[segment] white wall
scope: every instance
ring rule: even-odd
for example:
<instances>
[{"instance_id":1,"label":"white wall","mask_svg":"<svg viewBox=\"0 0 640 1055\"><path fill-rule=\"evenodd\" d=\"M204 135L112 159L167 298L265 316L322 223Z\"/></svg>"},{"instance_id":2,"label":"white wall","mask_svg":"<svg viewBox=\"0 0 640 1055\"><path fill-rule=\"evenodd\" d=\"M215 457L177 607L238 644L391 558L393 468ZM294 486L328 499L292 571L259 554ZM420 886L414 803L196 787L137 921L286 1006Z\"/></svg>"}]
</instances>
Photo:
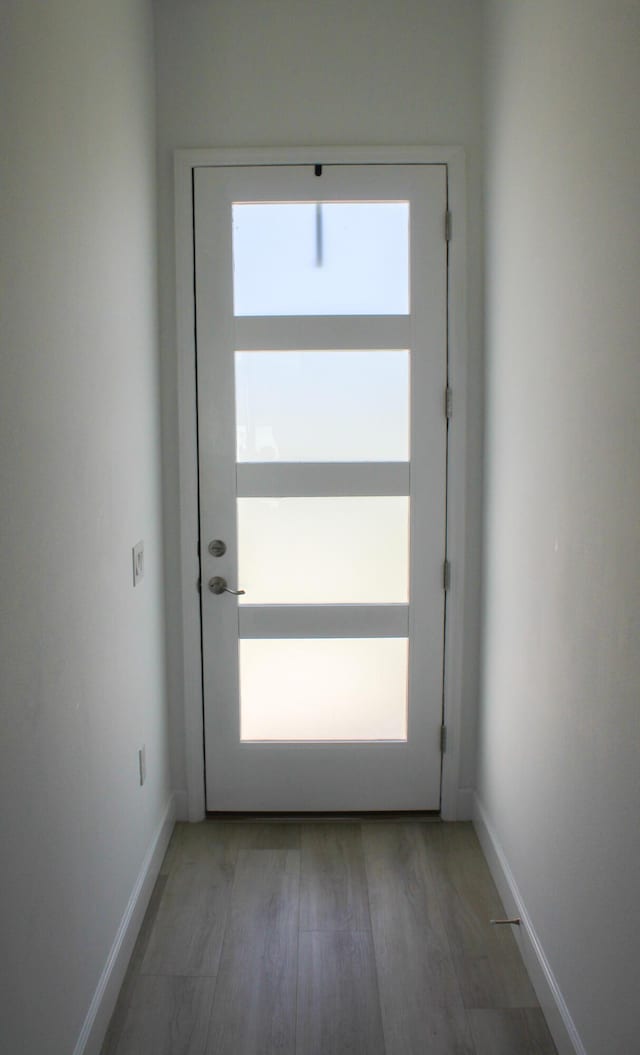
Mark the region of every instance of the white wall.
<instances>
[{"instance_id":1,"label":"white wall","mask_svg":"<svg viewBox=\"0 0 640 1055\"><path fill-rule=\"evenodd\" d=\"M620 0L523 0L490 4L487 59L487 377L485 654L478 793L588 1055L627 1055L638 1050L638 976L640 864L640 557L640 197L640 3Z\"/></svg>"},{"instance_id":2,"label":"white wall","mask_svg":"<svg viewBox=\"0 0 640 1055\"><path fill-rule=\"evenodd\" d=\"M164 408L166 567L169 604L169 680L172 711L173 767L175 787L185 787L182 693L183 661L179 614L179 551L172 157L174 148L270 146L462 144L467 150L470 223L469 485L467 493L469 556L465 627L464 736L461 785L473 785L475 746L475 712L477 684L482 385L481 342L481 216L480 212L481 6L476 0L330 0L321 4L308 0L221 0L156 0L158 106L161 310Z\"/></svg>"},{"instance_id":3,"label":"white wall","mask_svg":"<svg viewBox=\"0 0 640 1055\"><path fill-rule=\"evenodd\" d=\"M142 862L169 802L164 662L156 299L153 26L150 5L140 0L5 0L0 13L0 69L2 188L0 203L1 274L0 474L2 499L0 518L0 678L1 924L0 1049L12 1055L71 1055ZM145 541L146 573L141 587L132 589L131 545L141 538ZM138 787L137 748L145 742L149 782Z\"/></svg>"}]
</instances>

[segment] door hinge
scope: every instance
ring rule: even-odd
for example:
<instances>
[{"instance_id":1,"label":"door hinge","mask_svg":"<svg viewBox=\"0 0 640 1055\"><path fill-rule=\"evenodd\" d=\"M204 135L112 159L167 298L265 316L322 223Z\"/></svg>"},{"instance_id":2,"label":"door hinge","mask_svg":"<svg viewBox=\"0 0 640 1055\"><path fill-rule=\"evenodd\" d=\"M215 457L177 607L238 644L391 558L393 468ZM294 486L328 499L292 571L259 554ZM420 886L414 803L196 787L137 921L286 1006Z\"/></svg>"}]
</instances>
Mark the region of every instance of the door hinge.
<instances>
[{"instance_id":1,"label":"door hinge","mask_svg":"<svg viewBox=\"0 0 640 1055\"><path fill-rule=\"evenodd\" d=\"M452 390L450 386L447 386L445 390L445 415L447 420L450 420L452 417Z\"/></svg>"},{"instance_id":2,"label":"door hinge","mask_svg":"<svg viewBox=\"0 0 640 1055\"><path fill-rule=\"evenodd\" d=\"M450 241L452 237L452 215L451 211L447 209L445 216L445 238L446 242Z\"/></svg>"},{"instance_id":3,"label":"door hinge","mask_svg":"<svg viewBox=\"0 0 640 1055\"><path fill-rule=\"evenodd\" d=\"M445 591L448 591L450 589L451 581L451 562L447 559L445 559L443 565L443 586Z\"/></svg>"},{"instance_id":4,"label":"door hinge","mask_svg":"<svg viewBox=\"0 0 640 1055\"><path fill-rule=\"evenodd\" d=\"M447 728L445 724L442 724L440 728L440 747L441 753L445 753L447 745Z\"/></svg>"}]
</instances>

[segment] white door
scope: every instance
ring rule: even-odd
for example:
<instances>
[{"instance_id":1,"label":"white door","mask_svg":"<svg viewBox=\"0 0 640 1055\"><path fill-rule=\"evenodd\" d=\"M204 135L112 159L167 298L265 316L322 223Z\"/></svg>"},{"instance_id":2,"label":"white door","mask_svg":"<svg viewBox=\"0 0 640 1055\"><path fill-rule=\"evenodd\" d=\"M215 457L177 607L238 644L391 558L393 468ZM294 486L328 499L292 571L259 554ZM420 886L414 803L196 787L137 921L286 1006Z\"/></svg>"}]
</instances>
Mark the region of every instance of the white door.
<instances>
[{"instance_id":1,"label":"white door","mask_svg":"<svg viewBox=\"0 0 640 1055\"><path fill-rule=\"evenodd\" d=\"M444 625L443 569L446 519L446 420L444 412L447 367L446 166L436 165L205 167L196 170L194 182L202 635L207 809L214 811L438 810L440 798Z\"/></svg>"}]
</instances>

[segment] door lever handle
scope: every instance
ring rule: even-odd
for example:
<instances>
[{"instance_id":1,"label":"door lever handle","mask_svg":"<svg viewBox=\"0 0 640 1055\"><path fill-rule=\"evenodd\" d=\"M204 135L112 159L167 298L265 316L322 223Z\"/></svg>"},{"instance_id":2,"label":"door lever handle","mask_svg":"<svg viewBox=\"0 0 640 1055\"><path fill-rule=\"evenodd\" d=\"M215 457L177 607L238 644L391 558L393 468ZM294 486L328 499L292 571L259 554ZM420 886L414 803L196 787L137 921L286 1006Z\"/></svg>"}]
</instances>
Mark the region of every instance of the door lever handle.
<instances>
[{"instance_id":1,"label":"door lever handle","mask_svg":"<svg viewBox=\"0 0 640 1055\"><path fill-rule=\"evenodd\" d=\"M215 576L209 580L208 584L210 591L217 595L221 595L225 592L235 596L244 595L246 591L243 589L234 589L229 587L225 578L220 576Z\"/></svg>"}]
</instances>

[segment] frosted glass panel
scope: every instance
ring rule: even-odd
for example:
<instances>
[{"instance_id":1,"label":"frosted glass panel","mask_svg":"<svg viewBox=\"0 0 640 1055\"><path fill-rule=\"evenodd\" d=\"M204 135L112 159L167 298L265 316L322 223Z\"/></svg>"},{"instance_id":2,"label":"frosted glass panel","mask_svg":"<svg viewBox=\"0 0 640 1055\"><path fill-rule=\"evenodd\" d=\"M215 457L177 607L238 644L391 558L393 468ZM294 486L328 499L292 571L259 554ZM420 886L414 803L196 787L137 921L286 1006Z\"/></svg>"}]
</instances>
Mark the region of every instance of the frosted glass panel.
<instances>
[{"instance_id":1,"label":"frosted glass panel","mask_svg":"<svg viewBox=\"0 0 640 1055\"><path fill-rule=\"evenodd\" d=\"M341 202L337 203L238 203L233 205L234 310L237 316L357 315L401 315L409 313L409 202Z\"/></svg>"},{"instance_id":2,"label":"frosted glass panel","mask_svg":"<svg viewBox=\"0 0 640 1055\"><path fill-rule=\"evenodd\" d=\"M239 603L255 604L406 603L408 598L409 520L409 497L370 497L288 498L241 498L237 500L238 522L239 581L246 592Z\"/></svg>"},{"instance_id":3,"label":"frosted glass panel","mask_svg":"<svg viewBox=\"0 0 640 1055\"><path fill-rule=\"evenodd\" d=\"M307 462L408 461L409 455L409 351L339 351L236 352L235 358L237 457L240 462L282 461L287 462Z\"/></svg>"},{"instance_id":4,"label":"frosted glass panel","mask_svg":"<svg viewBox=\"0 0 640 1055\"><path fill-rule=\"evenodd\" d=\"M241 740L318 741L407 740L407 671L408 641L402 638L342 639L240 640Z\"/></svg>"}]
</instances>

